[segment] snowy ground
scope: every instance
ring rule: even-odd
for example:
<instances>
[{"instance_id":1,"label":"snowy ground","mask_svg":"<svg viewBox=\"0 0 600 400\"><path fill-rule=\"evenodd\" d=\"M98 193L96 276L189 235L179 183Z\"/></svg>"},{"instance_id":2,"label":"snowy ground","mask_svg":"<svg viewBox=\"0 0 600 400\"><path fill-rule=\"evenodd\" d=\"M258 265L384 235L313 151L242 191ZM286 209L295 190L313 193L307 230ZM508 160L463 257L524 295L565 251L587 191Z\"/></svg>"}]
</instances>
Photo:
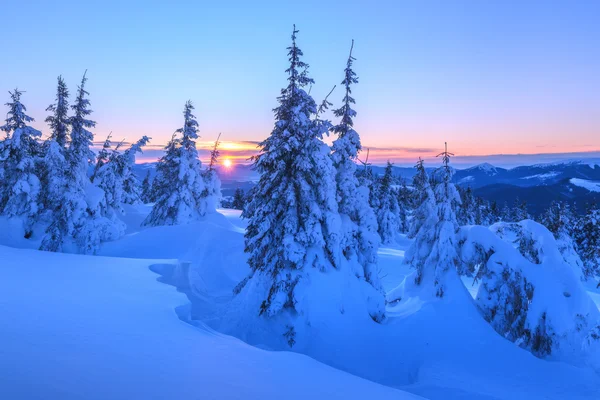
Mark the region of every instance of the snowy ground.
<instances>
[{"instance_id":1,"label":"snowy ground","mask_svg":"<svg viewBox=\"0 0 600 400\"><path fill-rule=\"evenodd\" d=\"M244 222L236 211L224 210L198 223L178 227L136 228L148 210L147 206L128 210L128 234L119 241L105 244L99 257L44 253L24 248L36 248L36 243L11 236L7 220L0 220L0 250L0 344L0 399L131 399L173 399L364 398L413 399L413 394L433 399L600 399L600 376L588 368L539 359L502 338L472 309L465 309L441 302L422 303L419 299L389 309L389 317L384 324L359 325L336 321L325 327L309 346L295 352L265 350L267 340L244 343L240 332L219 333L221 314L230 303L233 288L248 272L243 251ZM408 271L399 265L409 241L402 238L397 247L380 249L381 277L386 290L396 287ZM172 277L179 260L191 262L188 288L180 275ZM186 296L164 282L177 283ZM600 296L595 290L592 294L598 304Z\"/></svg>"}]
</instances>

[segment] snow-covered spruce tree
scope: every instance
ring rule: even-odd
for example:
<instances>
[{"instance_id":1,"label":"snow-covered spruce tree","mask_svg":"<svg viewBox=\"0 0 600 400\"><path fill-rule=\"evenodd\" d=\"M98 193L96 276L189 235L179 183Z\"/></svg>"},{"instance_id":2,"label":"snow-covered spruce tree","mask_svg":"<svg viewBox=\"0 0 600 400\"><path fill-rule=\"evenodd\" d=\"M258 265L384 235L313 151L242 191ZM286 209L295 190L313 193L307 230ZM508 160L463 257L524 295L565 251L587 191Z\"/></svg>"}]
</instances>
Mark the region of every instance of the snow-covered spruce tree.
<instances>
[{"instance_id":1,"label":"snow-covered spruce tree","mask_svg":"<svg viewBox=\"0 0 600 400\"><path fill-rule=\"evenodd\" d=\"M208 168L201 173L204 180L205 190L202 196L205 196L208 209L213 210L219 207L221 199L221 183L215 167L216 167L220 153L218 149L220 143L219 140L221 135L220 133L210 153L210 160Z\"/></svg>"},{"instance_id":2,"label":"snow-covered spruce tree","mask_svg":"<svg viewBox=\"0 0 600 400\"><path fill-rule=\"evenodd\" d=\"M585 214L580 218L577 229L574 234L578 253L583 261L583 273L586 278L596 277L600 277L600 207L595 202L587 206Z\"/></svg>"},{"instance_id":3,"label":"snow-covered spruce tree","mask_svg":"<svg viewBox=\"0 0 600 400\"><path fill-rule=\"evenodd\" d=\"M142 182L141 187L141 193L140 197L141 201L145 204L152 202L152 185L153 187L151 180L150 170L148 170Z\"/></svg>"},{"instance_id":4,"label":"snow-covered spruce tree","mask_svg":"<svg viewBox=\"0 0 600 400\"><path fill-rule=\"evenodd\" d=\"M474 197L474 224L479 225L489 226L491 223L491 219L489 207L489 204L480 197Z\"/></svg>"},{"instance_id":5,"label":"snow-covered spruce tree","mask_svg":"<svg viewBox=\"0 0 600 400\"><path fill-rule=\"evenodd\" d=\"M146 145L150 140L149 136L144 136L122 153L122 171L121 171L123 190L123 195L122 202L126 204L138 204L142 202L142 186L133 171L133 167L135 163L137 153L142 153L142 147Z\"/></svg>"},{"instance_id":6,"label":"snow-covered spruce tree","mask_svg":"<svg viewBox=\"0 0 600 400\"><path fill-rule=\"evenodd\" d=\"M105 140L102 147L96 156L96 163L94 169L90 178L91 182L94 182L98 173L103 166L108 162L111 154L112 140L111 142L112 133L111 131Z\"/></svg>"},{"instance_id":7,"label":"snow-covered spruce tree","mask_svg":"<svg viewBox=\"0 0 600 400\"><path fill-rule=\"evenodd\" d=\"M376 189L377 195L376 200L377 206L375 209L378 227L378 232L381 238L382 243L389 244L394 242L397 234L400 232L400 220L399 216L400 212L397 195L392 186L393 182L392 165L388 160L383 176L376 182Z\"/></svg>"},{"instance_id":8,"label":"snow-covered spruce tree","mask_svg":"<svg viewBox=\"0 0 600 400\"><path fill-rule=\"evenodd\" d=\"M430 180L424 166L424 162L420 157L415 166L417 172L414 176L412 181L413 189L412 195L413 195L412 201L414 209L413 217L409 226L408 235L409 238L415 238L423 225L427 225L427 229L432 228L436 223L434 218L437 218L436 211L436 205L435 196L431 187Z\"/></svg>"},{"instance_id":9,"label":"snow-covered spruce tree","mask_svg":"<svg viewBox=\"0 0 600 400\"><path fill-rule=\"evenodd\" d=\"M512 221L517 222L530 218L530 216L527 209L527 202L525 201L520 201L518 197L517 197L514 202L512 213Z\"/></svg>"},{"instance_id":10,"label":"snow-covered spruce tree","mask_svg":"<svg viewBox=\"0 0 600 400\"><path fill-rule=\"evenodd\" d=\"M490 225L500 221L501 219L501 211L499 206L498 205L496 200L493 200L490 205L489 210L489 223Z\"/></svg>"},{"instance_id":11,"label":"snow-covered spruce tree","mask_svg":"<svg viewBox=\"0 0 600 400\"><path fill-rule=\"evenodd\" d=\"M411 212L413 207L412 202L412 193L406 184L406 180L402 178L398 192L399 218L399 231L402 233L408 233L409 229L409 220Z\"/></svg>"},{"instance_id":12,"label":"snow-covered spruce tree","mask_svg":"<svg viewBox=\"0 0 600 400\"><path fill-rule=\"evenodd\" d=\"M70 121L68 115L69 104L68 103L69 92L65 83L61 76L58 77L57 91L55 103L50 105L46 110L51 113L44 121L49 125L50 131L50 136L45 143L45 149L43 163L43 175L41 197L44 207L51 215L62 206L62 199L66 187L67 149Z\"/></svg>"},{"instance_id":13,"label":"snow-covered spruce tree","mask_svg":"<svg viewBox=\"0 0 600 400\"><path fill-rule=\"evenodd\" d=\"M244 191L240 188L236 188L233 198L231 206L233 209L242 210L243 210L245 202Z\"/></svg>"},{"instance_id":14,"label":"snow-covered spruce tree","mask_svg":"<svg viewBox=\"0 0 600 400\"><path fill-rule=\"evenodd\" d=\"M405 261L416 270L414 277L415 285L423 288L438 297L444 297L448 291L453 292L466 290L458 277L458 273L466 273L458 255L458 235L459 227L456 216L456 210L460 203L460 197L456 188L452 181L453 170L449 166L451 154L446 150L440 154L443 164L438 175L439 181L436 185L434 190L436 205L434 213L427 212L436 216L426 216L425 222L421 225L413 243L406 254ZM424 204L430 207L429 192Z\"/></svg>"},{"instance_id":15,"label":"snow-covered spruce tree","mask_svg":"<svg viewBox=\"0 0 600 400\"><path fill-rule=\"evenodd\" d=\"M95 126L95 122L85 118L90 114L89 102L86 98L85 83L85 73L78 90L76 102L71 108L75 111L75 116L68 119L71 127L71 141L65 155L66 164L63 191L56 200L59 206L53 210L52 222L47 229L39 249L57 252L63 251L67 243L76 239L85 225L88 215L86 199L87 173L87 165L93 154L89 148L92 140L92 134L86 129Z\"/></svg>"},{"instance_id":16,"label":"snow-covered spruce tree","mask_svg":"<svg viewBox=\"0 0 600 400\"><path fill-rule=\"evenodd\" d=\"M2 146L2 156L0 160L0 169L2 169L2 182L0 186L0 212L10 217L18 217L22 219L26 237L30 237L33 225L38 216L39 209L40 181L36 171L36 160L40 156L41 148L37 139L42 133L27 124L35 120L26 114L26 107L22 104L20 99L23 92L16 89L10 93L11 101L6 104L9 109L5 123L0 129L7 134Z\"/></svg>"},{"instance_id":17,"label":"snow-covered spruce tree","mask_svg":"<svg viewBox=\"0 0 600 400\"><path fill-rule=\"evenodd\" d=\"M499 221L506 222L512 222L513 220L513 213L507 202L504 202L504 204L500 212L500 217Z\"/></svg>"},{"instance_id":18,"label":"snow-covered spruce tree","mask_svg":"<svg viewBox=\"0 0 600 400\"><path fill-rule=\"evenodd\" d=\"M476 201L473 195L472 189L469 187L464 190L458 189L461 196L461 201L462 203L458 210L457 217L459 225L463 226L466 225L471 225L475 224L477 208L476 210Z\"/></svg>"},{"instance_id":19,"label":"snow-covered spruce tree","mask_svg":"<svg viewBox=\"0 0 600 400\"><path fill-rule=\"evenodd\" d=\"M59 200L61 206L53 211L52 222L47 229L39 249L50 251L75 251L83 253L95 253L101 241L116 239L124 233L124 224L119 220L105 214L107 207L104 200L104 194L102 190L92 184L87 173L90 162L94 159L94 155L90 148L93 140L93 135L88 129L95 126L95 122L87 118L91 113L88 93L85 89L86 76L85 73L79 86L75 102L71 107L73 115L69 120L71 128L71 139L66 154L65 184L63 193Z\"/></svg>"},{"instance_id":20,"label":"snow-covered spruce tree","mask_svg":"<svg viewBox=\"0 0 600 400\"><path fill-rule=\"evenodd\" d=\"M104 191L104 200L103 205L107 206L103 213L113 216L115 212L122 213L123 211L122 207L124 195L123 178L123 174L125 159L119 150L123 143L122 141L116 145L114 149L111 149L112 145L109 135L97 157L96 167L94 173L94 184Z\"/></svg>"},{"instance_id":21,"label":"snow-covered spruce tree","mask_svg":"<svg viewBox=\"0 0 600 400\"><path fill-rule=\"evenodd\" d=\"M316 118L317 107L313 99L303 88L314 81L307 76L308 65L301 60L302 52L296 45L296 30L294 26L291 45L288 49L290 66L286 71L289 81L278 98L279 106L274 110L276 122L271 135L260 144L261 152L254 159L254 166L261 176L242 215L250 221L244 238L251 274L236 287L237 298L261 316L269 318L269 326L283 335L283 339L291 346L305 338L305 330L322 323L331 318L369 318L368 298L376 296L378 292L362 278L357 278L341 252L341 220L336 199L336 172L329 154L329 148L322 140L325 125ZM370 315L375 320L381 315Z\"/></svg>"},{"instance_id":22,"label":"snow-covered spruce tree","mask_svg":"<svg viewBox=\"0 0 600 400\"><path fill-rule=\"evenodd\" d=\"M68 114L69 105L68 100L69 96L69 92L65 82L61 75L57 79L57 85L56 102L45 109L52 114L46 118L45 122L49 125L51 131L49 139L54 141L62 148L66 148L68 142L69 126L70 124Z\"/></svg>"},{"instance_id":23,"label":"snow-covered spruce tree","mask_svg":"<svg viewBox=\"0 0 600 400\"><path fill-rule=\"evenodd\" d=\"M336 172L337 202L342 219L342 235L341 240L342 252L349 262L358 264L359 274L378 291L382 291L377 269L377 252L380 240L377 230L377 218L369 203L369 189L365 184L361 184L356 175L358 154L362 148L359 134L353 129L356 113L352 106L356 102L352 95L352 86L358 83L358 78L352 68L355 59L352 55L354 40L352 45L344 73L344 78L342 82L345 91L341 107L333 111L334 115L340 119L339 124L332 127L331 131L338 136L333 142L331 156ZM373 314L383 316L384 311L382 303L380 310L373 310ZM393 229L400 229L397 225L393 227L386 226L386 230ZM393 231L391 238L397 234Z\"/></svg>"},{"instance_id":24,"label":"snow-covered spruce tree","mask_svg":"<svg viewBox=\"0 0 600 400\"><path fill-rule=\"evenodd\" d=\"M170 193L172 182L174 182L179 173L179 170L177 160L178 158L179 140L174 132L171 139L164 148L165 153L158 161L156 168L156 174L152 184L152 189L149 198L150 202L155 202L160 198L167 196L168 197Z\"/></svg>"},{"instance_id":25,"label":"snow-covered spruce tree","mask_svg":"<svg viewBox=\"0 0 600 400\"><path fill-rule=\"evenodd\" d=\"M159 161L159 165L157 169L157 178L155 182L157 198L152 210L143 224L151 226L185 224L199 219L208 212L207 194L205 182L201 172L201 165L198 155L195 141L198 137L198 122L192 113L195 108L189 100L184 106L184 126L175 132L182 135L180 139L173 138L167 146L165 155Z\"/></svg>"}]
</instances>

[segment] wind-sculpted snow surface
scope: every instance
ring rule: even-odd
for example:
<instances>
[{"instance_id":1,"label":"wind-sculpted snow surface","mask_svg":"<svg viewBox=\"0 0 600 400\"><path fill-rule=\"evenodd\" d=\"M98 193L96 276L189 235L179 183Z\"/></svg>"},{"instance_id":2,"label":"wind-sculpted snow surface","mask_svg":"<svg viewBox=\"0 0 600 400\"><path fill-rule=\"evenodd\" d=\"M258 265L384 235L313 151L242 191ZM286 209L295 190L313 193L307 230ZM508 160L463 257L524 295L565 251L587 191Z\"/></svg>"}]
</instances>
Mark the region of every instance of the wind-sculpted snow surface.
<instances>
[{"instance_id":1,"label":"wind-sculpted snow surface","mask_svg":"<svg viewBox=\"0 0 600 400\"><path fill-rule=\"evenodd\" d=\"M281 399L328 399L337 398L418 399L415 395L373 383L327 366L300 354L259 350L231 337L217 334L203 324L194 327L181 321L175 311L187 304L186 299L171 287L157 281L157 276L148 268L153 264L174 264L176 260L123 259L74 255L12 249L0 246L0 313L3 322L0 333L0 398L14 400L49 399L73 400L188 399Z\"/></svg>"},{"instance_id":2,"label":"wind-sculpted snow surface","mask_svg":"<svg viewBox=\"0 0 600 400\"><path fill-rule=\"evenodd\" d=\"M519 223L499 223L487 228L476 226L464 227L462 233L462 258L478 269L476 277L480 284L475 301L495 330L503 336L536 355L564 361L577 365L590 364L600 372L600 312L582 285L580 266L576 264L570 265L562 255L552 234L543 226L531 220L526 220Z\"/></svg>"}]
</instances>

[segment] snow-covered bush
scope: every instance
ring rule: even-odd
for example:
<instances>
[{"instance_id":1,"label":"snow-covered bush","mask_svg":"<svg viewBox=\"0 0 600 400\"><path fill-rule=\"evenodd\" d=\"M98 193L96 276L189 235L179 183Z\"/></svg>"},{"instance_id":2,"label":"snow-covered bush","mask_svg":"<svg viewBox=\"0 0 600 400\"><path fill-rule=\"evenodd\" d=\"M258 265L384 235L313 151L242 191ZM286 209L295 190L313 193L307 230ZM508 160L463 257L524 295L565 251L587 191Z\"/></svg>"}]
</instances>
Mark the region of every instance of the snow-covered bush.
<instances>
[{"instance_id":1,"label":"snow-covered bush","mask_svg":"<svg viewBox=\"0 0 600 400\"><path fill-rule=\"evenodd\" d=\"M543 226L531 220L525 220L518 223L498 223L488 228L478 226L464 227L461 234L462 248L461 255L463 260L478 269L476 278L480 285L475 300L485 318L499 334L540 357L549 356L572 361L587 357L586 353L599 355L600 343L594 338L600 322L600 313L582 285L576 268L566 262L553 235ZM591 358L585 362L596 363L595 367L600 367L597 360Z\"/></svg>"}]
</instances>

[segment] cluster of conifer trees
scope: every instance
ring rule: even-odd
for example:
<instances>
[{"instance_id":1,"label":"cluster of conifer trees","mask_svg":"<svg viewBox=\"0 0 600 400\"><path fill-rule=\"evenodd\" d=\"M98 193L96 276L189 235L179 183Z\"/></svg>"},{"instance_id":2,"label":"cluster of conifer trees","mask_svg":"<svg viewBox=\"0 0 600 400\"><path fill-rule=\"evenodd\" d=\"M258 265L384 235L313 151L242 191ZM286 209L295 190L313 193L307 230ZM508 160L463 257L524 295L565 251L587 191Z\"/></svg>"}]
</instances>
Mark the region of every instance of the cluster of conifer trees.
<instances>
[{"instance_id":1,"label":"cluster of conifer trees","mask_svg":"<svg viewBox=\"0 0 600 400\"><path fill-rule=\"evenodd\" d=\"M328 298L336 298L334 307L344 313L363 309L377 323L385 319L385 303L401 300L402 296L419 293L442 299L449 297L473 304L460 276L479 276L491 292L477 301L493 327L538 355L549 354L559 337L546 314L531 316L527 304L520 308L522 314L496 314L500 308L531 295L529 301L548 302L549 298L533 298L532 285L518 270L530 271L531 265L543 263L539 252L545 251L560 255L560 262L566 276L577 276L580 262L567 227L564 206L554 205L543 218L557 240L539 225L529 220L526 204L518 200L515 209L505 213L496 205L475 197L470 189L460 189L455 186L450 161L453 154L446 149L439 155L443 165L429 174L422 160L416 163L416 173L410 186L396 180L390 162L381 177L374 176L371 168L357 168L358 155L361 148L360 137L353 127L355 116L352 87L359 81L352 68L355 59L350 52L342 82L344 93L340 107L334 110L337 125L322 119L322 111L333 104L326 99L318 107L306 88L314 83L308 74L308 68L296 43L297 30L293 29L292 44L288 49L288 83L278 98L279 105L275 110L275 125L270 136L260 144L260 154L254 157L254 166L261 177L245 200L240 192L236 196L236 203L244 201L242 216L248 219L245 247L251 272L235 289L235 293L257 310L257 314L271 318L281 326L283 336L291 347L298 341L298 332L311 326L312 301L318 301L319 312L325 314ZM392 243L400 232L414 239L403 260L415 270L398 289L385 295L377 273L378 249L381 243ZM564 335L583 333L585 340L591 340L594 327L593 314L580 314L587 324L585 330L573 329ZM580 279L585 280L598 274L597 268L585 267ZM518 248L509 243L508 232L515 232ZM565 307L572 307L557 292L555 300ZM323 135L334 135L333 145L329 146L323 141ZM587 235L581 246L588 246L594 239ZM484 227L503 220L518 222L502 222L495 227ZM506 269L497 271L494 262L498 262ZM522 321L520 326L510 326L510 321ZM575 319L564 326L575 326ZM327 294L320 293L326 287Z\"/></svg>"},{"instance_id":2,"label":"cluster of conifer trees","mask_svg":"<svg viewBox=\"0 0 600 400\"><path fill-rule=\"evenodd\" d=\"M197 218L214 209L220 196L220 183L212 166L202 172L195 145L198 125L192 112L193 105L188 100L184 110L184 126L176 131L158 165L158 173L151 190L141 185L133 171L136 156L150 140L146 135L123 150L124 140L114 146L110 134L97 154L92 151L94 136L91 130L97 123L89 118L92 112L85 86L87 79L84 73L73 104L69 104L69 91L63 78L59 76L55 102L47 108L49 136L42 141L42 133L30 125L35 120L26 114L27 110L21 99L24 92L17 89L11 91L6 120L0 128L6 135L0 142L0 214L21 221L25 238L41 239L40 250L93 253L97 251L101 242L116 239L124 234L125 226L120 217L125 213L124 206L152 200L156 202L145 224L150 225L173 224ZM216 147L212 154L216 159L218 152Z\"/></svg>"}]
</instances>

